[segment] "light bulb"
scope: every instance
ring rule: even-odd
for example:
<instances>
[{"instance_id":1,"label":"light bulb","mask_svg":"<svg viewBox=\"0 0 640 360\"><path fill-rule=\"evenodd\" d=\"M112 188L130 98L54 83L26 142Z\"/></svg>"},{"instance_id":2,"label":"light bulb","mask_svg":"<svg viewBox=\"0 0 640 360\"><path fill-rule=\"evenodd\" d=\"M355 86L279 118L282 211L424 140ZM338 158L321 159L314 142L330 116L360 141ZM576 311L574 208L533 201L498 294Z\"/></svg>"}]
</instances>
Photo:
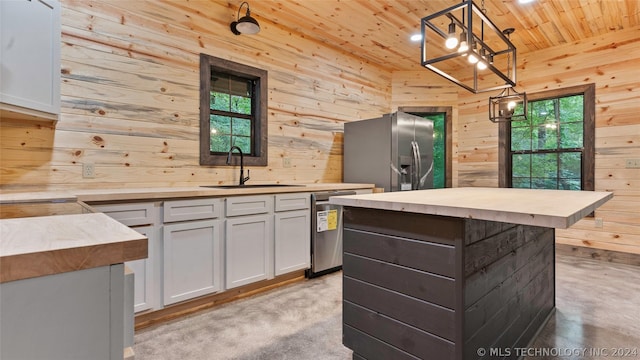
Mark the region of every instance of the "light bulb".
<instances>
[{"instance_id":1,"label":"light bulb","mask_svg":"<svg viewBox=\"0 0 640 360\"><path fill-rule=\"evenodd\" d=\"M459 49L458 47L458 52L466 52L468 50L468 46L466 41L462 41L460 44Z\"/></svg>"},{"instance_id":2,"label":"light bulb","mask_svg":"<svg viewBox=\"0 0 640 360\"><path fill-rule=\"evenodd\" d=\"M458 44L458 39L456 35L455 25L452 21L449 25L448 32L448 37L445 43L445 46L449 49L454 49Z\"/></svg>"},{"instance_id":3,"label":"light bulb","mask_svg":"<svg viewBox=\"0 0 640 360\"><path fill-rule=\"evenodd\" d=\"M471 64L476 64L479 60L479 58L474 54L477 53L477 47L475 41L472 42L473 53L469 55L468 60Z\"/></svg>"},{"instance_id":4,"label":"light bulb","mask_svg":"<svg viewBox=\"0 0 640 360\"><path fill-rule=\"evenodd\" d=\"M452 36L454 37L448 37L445 43L446 48L451 49L455 49L458 44L458 40L456 36Z\"/></svg>"},{"instance_id":5,"label":"light bulb","mask_svg":"<svg viewBox=\"0 0 640 360\"><path fill-rule=\"evenodd\" d=\"M459 45L458 52L461 53L468 51L469 48L466 39L466 32L462 32L460 36L460 41ZM463 54L463 56L465 55L467 54Z\"/></svg>"},{"instance_id":6,"label":"light bulb","mask_svg":"<svg viewBox=\"0 0 640 360\"><path fill-rule=\"evenodd\" d=\"M480 50L480 60L477 64L477 68L480 70L484 70L487 69L487 65L486 61L487 61L486 51L484 47L483 46Z\"/></svg>"},{"instance_id":7,"label":"light bulb","mask_svg":"<svg viewBox=\"0 0 640 360\"><path fill-rule=\"evenodd\" d=\"M516 106L516 102L514 101L509 101L507 105L508 110L513 110Z\"/></svg>"}]
</instances>

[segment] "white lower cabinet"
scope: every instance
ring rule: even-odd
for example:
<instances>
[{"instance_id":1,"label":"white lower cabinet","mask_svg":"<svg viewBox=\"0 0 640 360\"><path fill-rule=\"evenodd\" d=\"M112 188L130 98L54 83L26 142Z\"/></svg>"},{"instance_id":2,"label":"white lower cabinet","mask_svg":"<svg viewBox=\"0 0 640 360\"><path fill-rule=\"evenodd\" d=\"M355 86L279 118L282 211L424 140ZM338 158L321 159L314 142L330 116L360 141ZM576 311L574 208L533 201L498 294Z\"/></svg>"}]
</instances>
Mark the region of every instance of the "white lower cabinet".
<instances>
[{"instance_id":1,"label":"white lower cabinet","mask_svg":"<svg viewBox=\"0 0 640 360\"><path fill-rule=\"evenodd\" d=\"M226 267L226 288L229 289L262 280L273 278L273 230L271 214L260 214L262 215L240 216L236 218L226 218L226 245L225 249Z\"/></svg>"},{"instance_id":2,"label":"white lower cabinet","mask_svg":"<svg viewBox=\"0 0 640 360\"><path fill-rule=\"evenodd\" d=\"M163 303L167 305L212 293L222 290L222 261L221 222L217 220L198 221L164 225L163 230Z\"/></svg>"},{"instance_id":3,"label":"white lower cabinet","mask_svg":"<svg viewBox=\"0 0 640 360\"><path fill-rule=\"evenodd\" d=\"M163 305L168 305L223 290L223 232L222 227L223 221L216 219L222 214L223 200L215 198L176 200L164 201L162 215L163 221L162 240Z\"/></svg>"},{"instance_id":4,"label":"white lower cabinet","mask_svg":"<svg viewBox=\"0 0 640 360\"><path fill-rule=\"evenodd\" d=\"M249 196L231 196L224 198L197 198L147 202L108 204L91 204L94 208L129 226L149 238L148 258L126 263L135 273L134 306L135 312L161 309L165 306L202 296L238 287L310 267L310 193L287 193Z\"/></svg>"},{"instance_id":5,"label":"white lower cabinet","mask_svg":"<svg viewBox=\"0 0 640 360\"><path fill-rule=\"evenodd\" d=\"M125 273L123 263L7 282L0 284L0 301L2 313L0 320L0 359L39 359L56 360L81 359L104 360L122 360L125 346Z\"/></svg>"},{"instance_id":6,"label":"white lower cabinet","mask_svg":"<svg viewBox=\"0 0 640 360\"><path fill-rule=\"evenodd\" d=\"M275 214L275 276L298 270L306 269L310 267L310 214L309 210L299 210L280 213Z\"/></svg>"},{"instance_id":7,"label":"white lower cabinet","mask_svg":"<svg viewBox=\"0 0 640 360\"><path fill-rule=\"evenodd\" d=\"M148 258L128 262L124 263L134 272L134 311L138 312L150 309L158 306L158 300L154 292L157 287L153 285L158 282L153 275L158 272L154 270L154 264L153 260L156 252L158 239L157 228L154 226L145 226L132 228L148 238Z\"/></svg>"},{"instance_id":8,"label":"white lower cabinet","mask_svg":"<svg viewBox=\"0 0 640 360\"><path fill-rule=\"evenodd\" d=\"M160 288L160 270L161 266L159 256L159 228L158 209L160 206L160 202L139 202L135 203L101 204L90 204L94 209L101 212L130 227L148 238L148 258L124 263L134 272L134 311L139 312L151 309L156 309L161 307L161 299L159 298Z\"/></svg>"},{"instance_id":9,"label":"white lower cabinet","mask_svg":"<svg viewBox=\"0 0 640 360\"><path fill-rule=\"evenodd\" d=\"M274 259L275 265L275 275L278 276L293 271L306 269L310 267L310 236L311 232L310 217L310 193L292 193L290 194L281 194L275 195L275 225L274 229L275 249Z\"/></svg>"}]
</instances>

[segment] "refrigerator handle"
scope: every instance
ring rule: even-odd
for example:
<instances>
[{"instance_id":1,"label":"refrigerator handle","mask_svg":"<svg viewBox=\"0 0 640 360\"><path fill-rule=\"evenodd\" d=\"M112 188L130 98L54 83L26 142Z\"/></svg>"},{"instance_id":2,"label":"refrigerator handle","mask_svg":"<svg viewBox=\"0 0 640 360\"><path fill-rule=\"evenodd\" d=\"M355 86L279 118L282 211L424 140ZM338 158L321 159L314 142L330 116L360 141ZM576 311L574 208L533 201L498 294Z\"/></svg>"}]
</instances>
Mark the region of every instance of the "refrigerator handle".
<instances>
[{"instance_id":1,"label":"refrigerator handle","mask_svg":"<svg viewBox=\"0 0 640 360\"><path fill-rule=\"evenodd\" d=\"M412 174L411 178L412 184L412 190L416 190L420 189L420 179L421 169L420 152L418 143L415 141L411 141L412 151Z\"/></svg>"}]
</instances>

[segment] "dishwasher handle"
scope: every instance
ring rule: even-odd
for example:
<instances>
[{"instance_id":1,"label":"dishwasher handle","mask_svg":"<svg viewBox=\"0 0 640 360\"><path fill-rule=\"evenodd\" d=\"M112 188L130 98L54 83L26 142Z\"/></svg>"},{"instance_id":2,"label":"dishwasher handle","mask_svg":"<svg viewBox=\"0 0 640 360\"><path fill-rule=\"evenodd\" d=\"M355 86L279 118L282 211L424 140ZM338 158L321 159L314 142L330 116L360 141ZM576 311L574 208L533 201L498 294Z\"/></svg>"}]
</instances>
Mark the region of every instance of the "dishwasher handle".
<instances>
[{"instance_id":1,"label":"dishwasher handle","mask_svg":"<svg viewBox=\"0 0 640 360\"><path fill-rule=\"evenodd\" d=\"M354 191L331 191L333 192L328 192L312 193L311 198L312 196L312 202L317 204L320 203L324 202L324 203L328 202L329 198L333 196L355 195L358 194Z\"/></svg>"}]
</instances>

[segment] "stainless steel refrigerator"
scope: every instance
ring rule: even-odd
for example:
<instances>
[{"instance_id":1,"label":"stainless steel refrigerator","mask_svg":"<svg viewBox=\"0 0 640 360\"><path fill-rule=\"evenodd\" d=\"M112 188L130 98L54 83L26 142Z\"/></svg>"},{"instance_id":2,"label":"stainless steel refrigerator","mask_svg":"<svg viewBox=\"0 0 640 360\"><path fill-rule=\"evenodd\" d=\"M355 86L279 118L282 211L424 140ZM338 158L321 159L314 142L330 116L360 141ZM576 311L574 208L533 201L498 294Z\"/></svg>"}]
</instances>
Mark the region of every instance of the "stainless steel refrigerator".
<instances>
[{"instance_id":1,"label":"stainless steel refrigerator","mask_svg":"<svg viewBox=\"0 0 640 360\"><path fill-rule=\"evenodd\" d=\"M366 183L374 183L377 187L384 188L385 192L396 191L426 189L433 188L433 121L402 112L395 112L378 118L349 122L344 124L344 152L343 173L345 182Z\"/></svg>"}]
</instances>

